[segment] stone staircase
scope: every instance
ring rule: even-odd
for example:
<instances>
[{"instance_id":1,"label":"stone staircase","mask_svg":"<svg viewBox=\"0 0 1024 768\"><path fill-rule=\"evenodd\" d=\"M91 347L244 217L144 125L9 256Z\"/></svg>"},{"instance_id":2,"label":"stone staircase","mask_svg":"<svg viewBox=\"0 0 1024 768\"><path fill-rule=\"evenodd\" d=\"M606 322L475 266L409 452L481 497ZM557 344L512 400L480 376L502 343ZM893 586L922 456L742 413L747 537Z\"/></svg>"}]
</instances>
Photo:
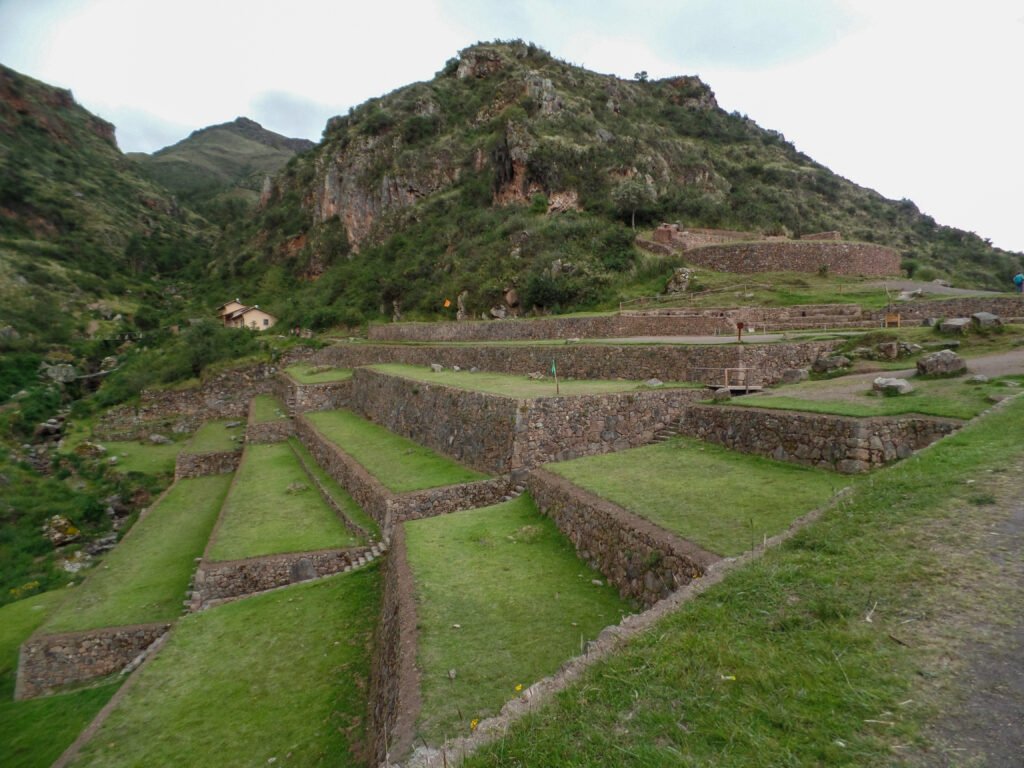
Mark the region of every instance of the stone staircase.
<instances>
[{"instance_id":1,"label":"stone staircase","mask_svg":"<svg viewBox=\"0 0 1024 768\"><path fill-rule=\"evenodd\" d=\"M678 427L674 425L669 425L655 431L653 443L664 443L679 435Z\"/></svg>"}]
</instances>

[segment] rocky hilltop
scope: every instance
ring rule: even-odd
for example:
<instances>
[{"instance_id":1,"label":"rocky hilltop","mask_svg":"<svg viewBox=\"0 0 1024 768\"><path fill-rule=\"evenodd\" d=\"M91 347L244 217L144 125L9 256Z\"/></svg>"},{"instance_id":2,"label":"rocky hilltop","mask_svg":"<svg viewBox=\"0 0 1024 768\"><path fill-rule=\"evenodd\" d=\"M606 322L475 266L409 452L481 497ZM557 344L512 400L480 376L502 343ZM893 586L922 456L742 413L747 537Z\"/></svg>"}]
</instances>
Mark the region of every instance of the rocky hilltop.
<instances>
[{"instance_id":1,"label":"rocky hilltop","mask_svg":"<svg viewBox=\"0 0 1024 768\"><path fill-rule=\"evenodd\" d=\"M695 76L626 80L573 66L534 46L515 42L474 45L450 60L432 80L406 86L330 120L318 147L292 160L265 191L256 218L228 229L215 262L222 277L250 280L254 288L270 268L276 283L309 298L303 311L277 306L292 320L313 325L403 312L434 314L444 298L463 294L468 313L478 316L514 289L528 308L581 308L612 300L615 286L641 279L631 226L648 227L662 221L791 236L837 230L846 238L897 247L908 270L922 269L978 286L1000 286L1015 259L973 234L942 226L907 201L892 201L842 178L797 150L783 135L720 108L710 87ZM330 287L308 288L303 281L329 277Z\"/></svg>"}]
</instances>

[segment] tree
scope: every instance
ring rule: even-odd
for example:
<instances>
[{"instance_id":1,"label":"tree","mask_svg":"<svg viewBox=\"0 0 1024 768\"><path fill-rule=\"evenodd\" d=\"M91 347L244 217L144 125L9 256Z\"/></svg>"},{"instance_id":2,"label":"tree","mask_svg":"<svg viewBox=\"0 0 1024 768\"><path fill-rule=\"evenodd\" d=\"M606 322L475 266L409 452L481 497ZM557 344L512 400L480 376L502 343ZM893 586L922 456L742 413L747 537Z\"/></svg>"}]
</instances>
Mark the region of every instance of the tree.
<instances>
[{"instance_id":1,"label":"tree","mask_svg":"<svg viewBox=\"0 0 1024 768\"><path fill-rule=\"evenodd\" d=\"M647 70L642 70L634 74L635 81L643 82L647 82L649 77Z\"/></svg>"},{"instance_id":2,"label":"tree","mask_svg":"<svg viewBox=\"0 0 1024 768\"><path fill-rule=\"evenodd\" d=\"M638 211L644 211L653 205L656 200L656 194L652 187L639 177L633 176L622 181L614 187L611 194L613 202L621 214L629 214L631 226L635 231L636 215Z\"/></svg>"}]
</instances>

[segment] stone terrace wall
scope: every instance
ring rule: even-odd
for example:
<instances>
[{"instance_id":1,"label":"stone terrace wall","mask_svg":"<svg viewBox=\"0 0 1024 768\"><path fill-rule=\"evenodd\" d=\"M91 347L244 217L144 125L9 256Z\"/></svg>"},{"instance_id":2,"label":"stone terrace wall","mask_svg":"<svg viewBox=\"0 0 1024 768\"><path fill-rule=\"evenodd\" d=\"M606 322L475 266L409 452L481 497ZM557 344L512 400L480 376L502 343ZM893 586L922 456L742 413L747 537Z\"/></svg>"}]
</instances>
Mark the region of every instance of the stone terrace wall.
<instances>
[{"instance_id":1,"label":"stone terrace wall","mask_svg":"<svg viewBox=\"0 0 1024 768\"><path fill-rule=\"evenodd\" d=\"M543 398L520 402L513 452L509 469L515 471L549 462L628 449L653 442L656 432L675 423L691 404L707 397L705 390L685 389L665 389L619 393Z\"/></svg>"},{"instance_id":2,"label":"stone terrace wall","mask_svg":"<svg viewBox=\"0 0 1024 768\"><path fill-rule=\"evenodd\" d=\"M513 430L517 421L518 404L515 399L477 392L473 392L386 375L367 369L354 370L351 404L353 410L374 422L476 469L487 472L507 472L513 451Z\"/></svg>"},{"instance_id":3,"label":"stone terrace wall","mask_svg":"<svg viewBox=\"0 0 1024 768\"><path fill-rule=\"evenodd\" d=\"M222 419L247 419L250 400L256 395L270 393L277 370L275 365L257 364L215 374L205 378L199 387L180 390L143 390L138 408L127 405L117 406L103 415L94 432L100 439L132 439L143 438L156 429L170 428L178 432L193 432L206 421Z\"/></svg>"},{"instance_id":4,"label":"stone terrace wall","mask_svg":"<svg viewBox=\"0 0 1024 768\"><path fill-rule=\"evenodd\" d=\"M175 468L175 480L221 474L228 474L236 471L241 460L241 451L230 451L226 452L214 452L193 454L182 452L177 455Z\"/></svg>"},{"instance_id":5,"label":"stone terrace wall","mask_svg":"<svg viewBox=\"0 0 1024 768\"><path fill-rule=\"evenodd\" d=\"M375 638L370 680L368 738L370 745L370 765L383 765L387 759L402 759L411 748L420 707L419 682L415 664L417 651L416 618L412 577L407 561L403 525L395 528L391 547L382 569L383 592L381 609Z\"/></svg>"},{"instance_id":6,"label":"stone terrace wall","mask_svg":"<svg viewBox=\"0 0 1024 768\"><path fill-rule=\"evenodd\" d=\"M497 504L506 498L510 491L510 481L507 475L495 478L469 483L451 485L392 495L387 504L392 522L394 523L434 516L467 509L473 509Z\"/></svg>"},{"instance_id":7,"label":"stone terrace wall","mask_svg":"<svg viewBox=\"0 0 1024 768\"><path fill-rule=\"evenodd\" d=\"M370 326L369 339L379 341L419 341L423 342L537 340L581 338L620 338L642 336L712 335L716 333L732 333L732 327L726 319L703 315L673 316L605 315L589 317L561 317L483 321L447 322L426 323L420 322L398 323Z\"/></svg>"},{"instance_id":8,"label":"stone terrace wall","mask_svg":"<svg viewBox=\"0 0 1024 768\"><path fill-rule=\"evenodd\" d=\"M21 647L15 698L21 700L51 693L63 686L113 674L125 668L141 653L170 629L170 623L147 624L90 630L82 632L35 636L29 639Z\"/></svg>"},{"instance_id":9,"label":"stone terrace wall","mask_svg":"<svg viewBox=\"0 0 1024 768\"><path fill-rule=\"evenodd\" d=\"M548 372L554 359L561 376L568 378L645 380L654 376L665 381L691 381L708 382L721 377L723 368L747 367L755 370L751 383L774 384L781 380L782 372L789 368L807 368L818 357L829 352L842 342L836 341L791 344L740 344L697 346L667 345L599 345L569 344L562 346L411 346L360 344L340 344L320 350L315 362L343 367L353 367L392 362L427 366L432 363L520 375L532 372Z\"/></svg>"},{"instance_id":10,"label":"stone terrace wall","mask_svg":"<svg viewBox=\"0 0 1024 768\"><path fill-rule=\"evenodd\" d=\"M716 244L739 241L760 240L764 237L761 233L699 228L684 228L676 224L662 224L652 232L652 240L659 244L671 247L676 250L684 250L711 244Z\"/></svg>"},{"instance_id":11,"label":"stone terrace wall","mask_svg":"<svg viewBox=\"0 0 1024 768\"><path fill-rule=\"evenodd\" d=\"M275 382L275 393L282 402L286 403L293 413L328 410L348 407L352 387L351 380L313 384L304 384L297 381L282 371Z\"/></svg>"},{"instance_id":12,"label":"stone terrace wall","mask_svg":"<svg viewBox=\"0 0 1024 768\"><path fill-rule=\"evenodd\" d=\"M1004 318L1024 318L1024 300L1020 297L964 297L938 300L901 302L892 308L900 314L904 323L932 318L968 317L977 312L989 312ZM882 322L888 310L882 309L872 313L873 319Z\"/></svg>"},{"instance_id":13,"label":"stone terrace wall","mask_svg":"<svg viewBox=\"0 0 1024 768\"><path fill-rule=\"evenodd\" d=\"M649 607L672 592L704 574L709 565L720 558L689 543L614 504L578 487L561 477L542 469L530 471L527 485L539 509L554 520L559 529L571 540L581 558L601 572L623 597L635 599L643 605Z\"/></svg>"},{"instance_id":14,"label":"stone terrace wall","mask_svg":"<svg viewBox=\"0 0 1024 768\"><path fill-rule=\"evenodd\" d=\"M865 243L822 241L774 241L703 246L686 252L686 259L693 264L718 271L745 273L784 271L815 273L824 267L833 275L892 276L901 274L900 255L896 250L887 247Z\"/></svg>"},{"instance_id":15,"label":"stone terrace wall","mask_svg":"<svg viewBox=\"0 0 1024 768\"><path fill-rule=\"evenodd\" d=\"M258 423L249 423L246 430L246 443L255 443L260 444L284 442L295 433L294 422L290 419L278 419L273 421Z\"/></svg>"},{"instance_id":16,"label":"stone terrace wall","mask_svg":"<svg viewBox=\"0 0 1024 768\"><path fill-rule=\"evenodd\" d=\"M958 429L961 422L917 416L857 418L782 410L708 405L695 405L687 410L681 421L681 432L741 452L757 454L792 463L825 468L844 473L862 472L902 458Z\"/></svg>"},{"instance_id":17,"label":"stone terrace wall","mask_svg":"<svg viewBox=\"0 0 1024 768\"><path fill-rule=\"evenodd\" d=\"M670 389L518 400L488 393L473 392L379 373L368 369L357 369L354 374L353 406L359 413L387 428L482 471L502 473L524 469L549 461L620 450L652 442L656 431L677 421L686 406L707 396L701 389Z\"/></svg>"},{"instance_id":18,"label":"stone terrace wall","mask_svg":"<svg viewBox=\"0 0 1024 768\"><path fill-rule=\"evenodd\" d=\"M204 561L197 570L193 583L192 610L199 610L211 601L238 597L341 572L354 565L371 551L369 546L349 549L336 549L307 552L290 553L231 561L212 562Z\"/></svg>"}]
</instances>

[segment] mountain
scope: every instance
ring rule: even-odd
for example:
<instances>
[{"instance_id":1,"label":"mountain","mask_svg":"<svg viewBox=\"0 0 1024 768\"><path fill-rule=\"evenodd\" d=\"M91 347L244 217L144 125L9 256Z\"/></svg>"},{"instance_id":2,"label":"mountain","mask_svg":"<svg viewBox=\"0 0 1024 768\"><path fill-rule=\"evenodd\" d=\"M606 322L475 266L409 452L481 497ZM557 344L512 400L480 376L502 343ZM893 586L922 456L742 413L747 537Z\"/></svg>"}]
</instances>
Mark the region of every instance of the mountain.
<instances>
[{"instance_id":1,"label":"mountain","mask_svg":"<svg viewBox=\"0 0 1024 768\"><path fill-rule=\"evenodd\" d=\"M89 305L105 300L102 321L119 313L132 313L145 302L145 290L155 275L175 275L206 253L215 233L205 220L177 203L171 193L140 174L136 165L118 150L112 125L75 104L72 94L0 66L0 330L0 347L63 344L84 335Z\"/></svg>"},{"instance_id":2,"label":"mountain","mask_svg":"<svg viewBox=\"0 0 1024 768\"><path fill-rule=\"evenodd\" d=\"M650 227L660 221L792 235L839 229L845 238L889 245L901 250L907 270L957 279L960 284L1001 288L1021 257L999 250L975 234L939 225L908 200L893 201L844 179L800 152L781 135L718 106L711 88L696 77L623 80L566 64L533 45L515 42L481 44L465 49L429 81L406 86L331 120L318 147L292 159L275 180L255 218L231 223L217 247L215 264L222 280L250 293L290 321L319 325L379 316L397 306L411 316L431 316L443 300L467 289L466 305L473 315L486 311L514 287L527 308L584 308L611 304L620 288L645 276L628 223Z\"/></svg>"},{"instance_id":3,"label":"mountain","mask_svg":"<svg viewBox=\"0 0 1024 768\"><path fill-rule=\"evenodd\" d=\"M201 203L221 193L229 192L252 203L257 201L266 178L280 170L292 157L315 146L312 141L285 137L265 129L259 123L244 117L239 117L233 121L196 130L185 139L150 155L142 153L132 153L128 156L138 162L147 176L188 201Z\"/></svg>"}]
</instances>

